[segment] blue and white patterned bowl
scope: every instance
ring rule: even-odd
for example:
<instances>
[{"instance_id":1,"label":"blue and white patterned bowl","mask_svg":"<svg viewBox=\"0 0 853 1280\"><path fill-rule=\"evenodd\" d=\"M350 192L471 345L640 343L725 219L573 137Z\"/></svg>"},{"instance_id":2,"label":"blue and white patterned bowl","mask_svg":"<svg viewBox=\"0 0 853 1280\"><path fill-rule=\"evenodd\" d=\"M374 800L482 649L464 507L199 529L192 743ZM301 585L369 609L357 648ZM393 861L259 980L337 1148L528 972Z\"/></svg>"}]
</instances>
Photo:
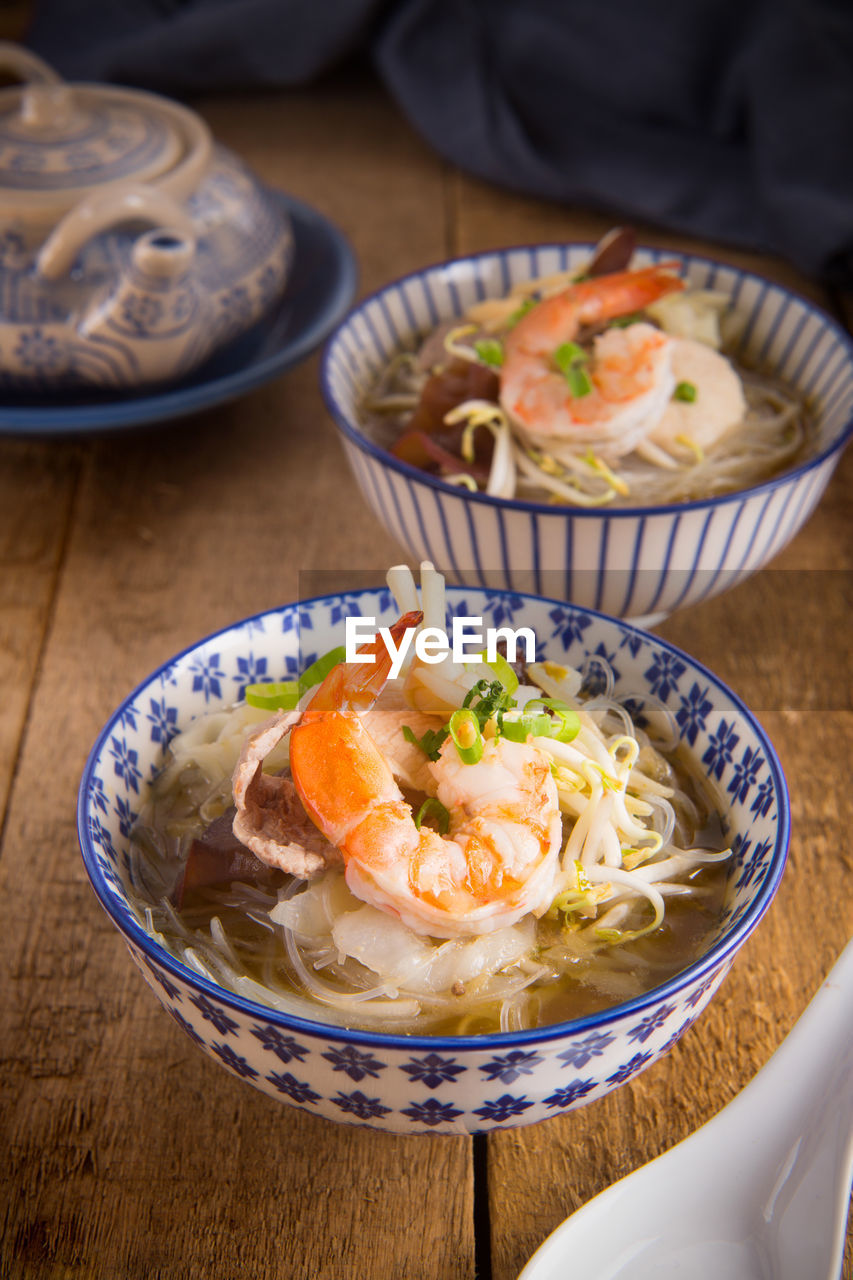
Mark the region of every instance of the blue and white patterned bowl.
<instances>
[{"instance_id":1,"label":"blue and white patterned bowl","mask_svg":"<svg viewBox=\"0 0 853 1280\"><path fill-rule=\"evenodd\" d=\"M359 425L358 407L379 368L412 339L485 297L504 294L515 281L581 266L591 252L589 244L523 246L442 263L396 281L360 303L327 342L322 369L323 391L360 489L377 518L415 560L430 559L453 580L552 595L620 617L649 621L728 589L762 567L785 546L812 513L853 430L853 344L842 328L808 301L760 277L705 258L647 249L637 251L636 265L679 257L690 285L727 292L743 324L735 356L757 369L771 371L805 396L817 427L813 456L776 479L730 495L667 506L580 509L473 494L403 463L368 439Z\"/></svg>"},{"instance_id":2,"label":"blue and white patterned bowl","mask_svg":"<svg viewBox=\"0 0 853 1280\"><path fill-rule=\"evenodd\" d=\"M159 668L124 701L101 732L87 764L79 793L78 830L85 866L99 899L121 933L147 982L179 1026L211 1057L270 1096L338 1122L368 1125L396 1133L473 1133L536 1122L598 1098L630 1079L666 1052L699 1015L731 967L735 954L768 908L784 869L789 833L789 807L785 781L773 748L753 716L715 676L666 642L610 618L553 600L477 589L449 588L449 605L454 614L483 618L485 626L531 626L539 639L539 656L579 665L592 654L608 659L620 695L652 693L672 710L684 746L720 795L733 862L725 914L710 948L702 958L659 988L610 1010L539 1030L463 1037L405 1036L342 1028L283 1013L228 992L179 963L147 934L125 898L128 835L146 786L160 768L169 739L197 715L238 699L246 682L289 678L341 640L346 614L370 615L386 625L396 614L387 590L323 597L258 615L207 638Z\"/></svg>"}]
</instances>

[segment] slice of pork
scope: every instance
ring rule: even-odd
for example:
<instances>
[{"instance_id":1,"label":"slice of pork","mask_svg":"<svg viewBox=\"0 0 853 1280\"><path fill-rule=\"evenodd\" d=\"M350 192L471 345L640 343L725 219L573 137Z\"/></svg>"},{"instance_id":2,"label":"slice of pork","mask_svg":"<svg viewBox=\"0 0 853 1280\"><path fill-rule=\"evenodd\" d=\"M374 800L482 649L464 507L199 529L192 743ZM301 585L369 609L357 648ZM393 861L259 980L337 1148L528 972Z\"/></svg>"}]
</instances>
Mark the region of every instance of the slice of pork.
<instances>
[{"instance_id":1,"label":"slice of pork","mask_svg":"<svg viewBox=\"0 0 853 1280\"><path fill-rule=\"evenodd\" d=\"M277 867L301 879L309 879L318 875L330 865L341 862L341 853L322 834L307 815L292 780L285 776L262 773L263 761L299 719L299 712L282 712L275 716L245 742L233 776L233 793L236 809L233 825L233 835L269 866Z\"/></svg>"}]
</instances>

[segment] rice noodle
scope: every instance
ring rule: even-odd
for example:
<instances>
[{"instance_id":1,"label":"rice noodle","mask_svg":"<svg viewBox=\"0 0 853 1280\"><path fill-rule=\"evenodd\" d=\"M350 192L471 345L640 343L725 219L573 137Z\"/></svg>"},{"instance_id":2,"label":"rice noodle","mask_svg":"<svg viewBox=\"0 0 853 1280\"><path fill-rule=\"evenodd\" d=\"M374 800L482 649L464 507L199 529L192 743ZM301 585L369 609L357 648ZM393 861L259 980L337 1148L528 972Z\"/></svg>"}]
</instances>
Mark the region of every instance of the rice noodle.
<instances>
[{"instance_id":1,"label":"rice noodle","mask_svg":"<svg viewBox=\"0 0 853 1280\"><path fill-rule=\"evenodd\" d=\"M598 656L578 672L551 662L531 664L517 692L519 708L544 693L578 713L580 727L572 742L544 736L531 739L550 761L563 816L564 838L553 905L539 921L530 916L492 933L444 940L426 938L352 895L341 870L333 868L307 884L287 876L274 888L239 881L202 891L198 902L177 912L169 897L187 840L231 802L220 775L230 778L246 734L260 718L243 706L201 718L173 740L169 762L152 788L134 835L127 862L128 897L144 929L187 967L221 986L277 1008L330 1019L342 1024L412 1030L517 1029L605 1003L687 962L680 930L698 947L720 909L728 850L712 849L705 826L711 810L680 770L653 745L648 733L654 728L658 745L672 736L671 716L655 698L615 698L613 672ZM416 659L401 679L414 698L454 709L487 667L477 663L454 664L449 658L440 665L418 668ZM421 579L425 625L441 626L445 620L444 579L428 564ZM399 567L389 573L389 584L404 610L419 602L409 571ZM636 728L630 710L638 706L650 731ZM658 950L647 960L645 939L652 933ZM592 681L598 692L588 698L582 689Z\"/></svg>"}]
</instances>

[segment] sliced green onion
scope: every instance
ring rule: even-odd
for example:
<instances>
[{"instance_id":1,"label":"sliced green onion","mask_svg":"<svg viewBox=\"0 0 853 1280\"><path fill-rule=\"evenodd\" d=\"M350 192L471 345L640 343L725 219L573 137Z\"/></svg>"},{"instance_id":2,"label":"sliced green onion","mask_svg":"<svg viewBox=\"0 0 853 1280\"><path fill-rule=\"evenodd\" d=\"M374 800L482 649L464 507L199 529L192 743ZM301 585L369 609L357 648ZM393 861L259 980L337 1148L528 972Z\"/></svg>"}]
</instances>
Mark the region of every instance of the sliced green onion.
<instances>
[{"instance_id":1,"label":"sliced green onion","mask_svg":"<svg viewBox=\"0 0 853 1280\"><path fill-rule=\"evenodd\" d=\"M502 713L514 707L515 703L509 692L498 679L489 683L484 679L477 682L464 698L462 708L470 708L474 713L482 730L490 719L500 717ZM478 702L472 702L476 695Z\"/></svg>"},{"instance_id":2,"label":"sliced green onion","mask_svg":"<svg viewBox=\"0 0 853 1280\"><path fill-rule=\"evenodd\" d=\"M462 706L466 708L470 707L472 701L476 696L480 701L491 691L491 684L485 679L481 677L468 691L463 699Z\"/></svg>"},{"instance_id":3,"label":"sliced green onion","mask_svg":"<svg viewBox=\"0 0 853 1280\"><path fill-rule=\"evenodd\" d=\"M698 395L696 385L688 381L682 381L677 384L673 393L673 400L691 403L696 401Z\"/></svg>"},{"instance_id":4,"label":"sliced green onion","mask_svg":"<svg viewBox=\"0 0 853 1280\"><path fill-rule=\"evenodd\" d=\"M565 374L572 365L585 362L589 359L588 353L580 346L573 342L566 342L557 347L553 354L554 361L558 369Z\"/></svg>"},{"instance_id":5,"label":"sliced green onion","mask_svg":"<svg viewBox=\"0 0 853 1280\"><path fill-rule=\"evenodd\" d=\"M579 366L571 366L565 375L571 395L575 398L580 398L589 394L593 388L592 381L584 368Z\"/></svg>"},{"instance_id":6,"label":"sliced green onion","mask_svg":"<svg viewBox=\"0 0 853 1280\"><path fill-rule=\"evenodd\" d=\"M571 395L575 398L579 398L588 394L592 391L592 383L585 367L590 355L575 342L566 342L557 347L553 354L554 362L567 381Z\"/></svg>"},{"instance_id":7,"label":"sliced green onion","mask_svg":"<svg viewBox=\"0 0 853 1280\"><path fill-rule=\"evenodd\" d=\"M558 741L565 743L571 742L580 732L581 725L578 713L569 707L559 711L555 708L555 713L561 721L560 728L555 736Z\"/></svg>"},{"instance_id":8,"label":"sliced green onion","mask_svg":"<svg viewBox=\"0 0 853 1280\"><path fill-rule=\"evenodd\" d=\"M538 715L524 715L514 720L503 719L500 728L501 735L510 741L526 743L528 736L539 737L551 736L551 730L553 723L550 717L544 714Z\"/></svg>"},{"instance_id":9,"label":"sliced green onion","mask_svg":"<svg viewBox=\"0 0 853 1280\"><path fill-rule=\"evenodd\" d=\"M470 707L461 707L454 712L450 718L448 729L457 749L460 759L467 764L476 764L483 755L484 742L478 717Z\"/></svg>"},{"instance_id":10,"label":"sliced green onion","mask_svg":"<svg viewBox=\"0 0 853 1280\"><path fill-rule=\"evenodd\" d=\"M525 704L528 710L534 706L542 706L551 711L557 718L559 725L558 729L553 720L549 720L548 736L554 737L558 741L566 743L572 741L578 734L580 730L580 720L577 712L561 700L550 698L536 698Z\"/></svg>"},{"instance_id":11,"label":"sliced green onion","mask_svg":"<svg viewBox=\"0 0 853 1280\"><path fill-rule=\"evenodd\" d=\"M427 729L419 739L409 725L404 725L402 731L406 740L420 749L431 760L435 761L439 759L440 749L448 734L448 730L444 728L437 730Z\"/></svg>"},{"instance_id":12,"label":"sliced green onion","mask_svg":"<svg viewBox=\"0 0 853 1280\"><path fill-rule=\"evenodd\" d=\"M449 829L450 821L450 814L446 807L436 798L431 797L424 801L415 817L415 826L419 831L424 820L433 813L439 835L445 835Z\"/></svg>"},{"instance_id":13,"label":"sliced green onion","mask_svg":"<svg viewBox=\"0 0 853 1280\"><path fill-rule=\"evenodd\" d=\"M519 681L515 672L503 654L497 653L493 661L487 659L486 650L478 655L478 660L490 668L508 694L514 693L518 687Z\"/></svg>"},{"instance_id":14,"label":"sliced green onion","mask_svg":"<svg viewBox=\"0 0 853 1280\"><path fill-rule=\"evenodd\" d=\"M338 646L331 650L308 667L299 678L299 687L300 695L310 688L322 681L334 667L345 661L346 655L346 650L344 646Z\"/></svg>"},{"instance_id":15,"label":"sliced green onion","mask_svg":"<svg viewBox=\"0 0 853 1280\"><path fill-rule=\"evenodd\" d=\"M474 349L481 362L491 368L499 368L503 365L504 353L502 343L495 339L482 339L474 343Z\"/></svg>"},{"instance_id":16,"label":"sliced green onion","mask_svg":"<svg viewBox=\"0 0 853 1280\"><path fill-rule=\"evenodd\" d=\"M481 732L489 720L500 716L515 705L504 685L498 680L490 682L482 678L467 692L462 706L453 713L447 726L437 730L427 730L420 739L409 726L403 726L402 732L407 741L418 747L433 761L439 758L441 746L450 734L464 763L476 763L483 754L484 744Z\"/></svg>"},{"instance_id":17,"label":"sliced green onion","mask_svg":"<svg viewBox=\"0 0 853 1280\"><path fill-rule=\"evenodd\" d=\"M297 706L300 695L300 688L298 683L294 681L273 683L258 683L247 685L244 691L245 700L248 705L258 708L269 710L292 710Z\"/></svg>"}]
</instances>

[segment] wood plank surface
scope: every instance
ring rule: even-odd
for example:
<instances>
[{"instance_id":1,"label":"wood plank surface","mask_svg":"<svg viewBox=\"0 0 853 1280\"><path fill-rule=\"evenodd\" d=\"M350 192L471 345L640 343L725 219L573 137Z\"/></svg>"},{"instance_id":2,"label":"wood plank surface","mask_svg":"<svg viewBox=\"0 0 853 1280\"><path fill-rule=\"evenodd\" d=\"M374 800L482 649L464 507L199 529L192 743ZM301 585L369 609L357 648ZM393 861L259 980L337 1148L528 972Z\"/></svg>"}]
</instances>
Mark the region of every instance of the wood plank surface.
<instances>
[{"instance_id":1,"label":"wood plank surface","mask_svg":"<svg viewBox=\"0 0 853 1280\"><path fill-rule=\"evenodd\" d=\"M88 886L75 842L75 792L89 746L110 710L148 670L214 627L297 596L301 570L382 568L399 553L366 516L319 398L316 358L245 400L183 423L69 446L0 444L10 501L1 508L4 621L20 648L8 681L22 707L36 676L0 857L0 938L9 995L0 1008L3 1198L0 1250L9 1277L380 1276L459 1276L474 1274L470 1142L401 1139L329 1124L268 1100L205 1061L156 1006ZM364 288L443 252L443 172L376 93L354 91L312 100L295 94L280 105L294 132L283 148L267 101L221 103L208 113L219 137L246 155L257 171L334 217L358 248ZM76 457L83 450L78 493L61 576L56 580ZM23 716L20 708L3 723L2 760L14 763ZM382 144L374 162L363 144L381 126ZM422 1222L409 1231L414 1205Z\"/></svg>"},{"instance_id":2,"label":"wood plank surface","mask_svg":"<svg viewBox=\"0 0 853 1280\"><path fill-rule=\"evenodd\" d=\"M761 1067L796 1020L853 931L853 860L845 834L853 817L853 796L843 781L853 742L853 666L850 633L853 599L853 452L847 452L810 523L768 568L734 590L673 616L655 630L713 669L762 719L780 756L791 792L793 833L787 871L771 911L743 950L713 1004L664 1061L598 1102L542 1124L489 1137L489 1189L493 1280L511 1280L542 1241L566 1216L622 1176L670 1148L721 1109ZM606 216L503 193L456 174L456 252L466 253L513 243L598 239L613 222ZM637 226L640 242L713 255L747 270L755 270L831 308L831 297L784 262Z\"/></svg>"},{"instance_id":3,"label":"wood plank surface","mask_svg":"<svg viewBox=\"0 0 853 1280\"><path fill-rule=\"evenodd\" d=\"M562 1217L624 1173L674 1144L725 1104L761 1066L795 1020L853 928L850 761L853 750L850 653L853 454L848 452L812 520L774 565L734 591L668 619L660 632L708 664L760 714L777 747L792 791L793 833L789 865L777 898L710 1007L667 1059L602 1101L537 1126L498 1133L477 1149L465 1138L399 1138L330 1124L269 1100L207 1061L158 1009L89 888L76 846L75 793L89 746L112 708L154 666L213 628L298 596L307 572L381 570L401 553L372 519L355 490L317 388L317 356L245 399L181 423L83 441L0 441L0 798L4 812L0 874L0 1276L16 1280L213 1277L420 1278L510 1280ZM419 141L380 91L359 76L343 76L307 92L216 99L200 105L218 138L238 150L263 177L313 205L343 228L358 255L361 291L449 253L552 238L597 238L609 219L503 193L450 171ZM783 263L647 231L650 241L718 253L826 300Z\"/></svg>"},{"instance_id":4,"label":"wood plank surface","mask_svg":"<svg viewBox=\"0 0 853 1280\"><path fill-rule=\"evenodd\" d=\"M4 690L0 705L0 814L4 811L36 674L46 638L52 604L65 547L80 468L80 450L75 446L64 446L51 452L22 440L5 442L0 477L0 689Z\"/></svg>"},{"instance_id":5,"label":"wood plank surface","mask_svg":"<svg viewBox=\"0 0 853 1280\"><path fill-rule=\"evenodd\" d=\"M726 595L674 616L656 630L719 673L759 716L777 750L791 793L792 835L788 863L779 892L763 922L739 954L717 997L667 1058L618 1091L568 1116L490 1139L490 1203L495 1232L493 1280L508 1280L563 1218L619 1178L667 1150L713 1116L753 1077L790 1029L853 932L853 857L846 834L853 819L853 795L845 782L853 739L849 630L853 582L851 571L812 573L768 569ZM531 1215L522 1222L507 1217L522 1190ZM849 1256L844 1276L852 1275Z\"/></svg>"}]
</instances>

